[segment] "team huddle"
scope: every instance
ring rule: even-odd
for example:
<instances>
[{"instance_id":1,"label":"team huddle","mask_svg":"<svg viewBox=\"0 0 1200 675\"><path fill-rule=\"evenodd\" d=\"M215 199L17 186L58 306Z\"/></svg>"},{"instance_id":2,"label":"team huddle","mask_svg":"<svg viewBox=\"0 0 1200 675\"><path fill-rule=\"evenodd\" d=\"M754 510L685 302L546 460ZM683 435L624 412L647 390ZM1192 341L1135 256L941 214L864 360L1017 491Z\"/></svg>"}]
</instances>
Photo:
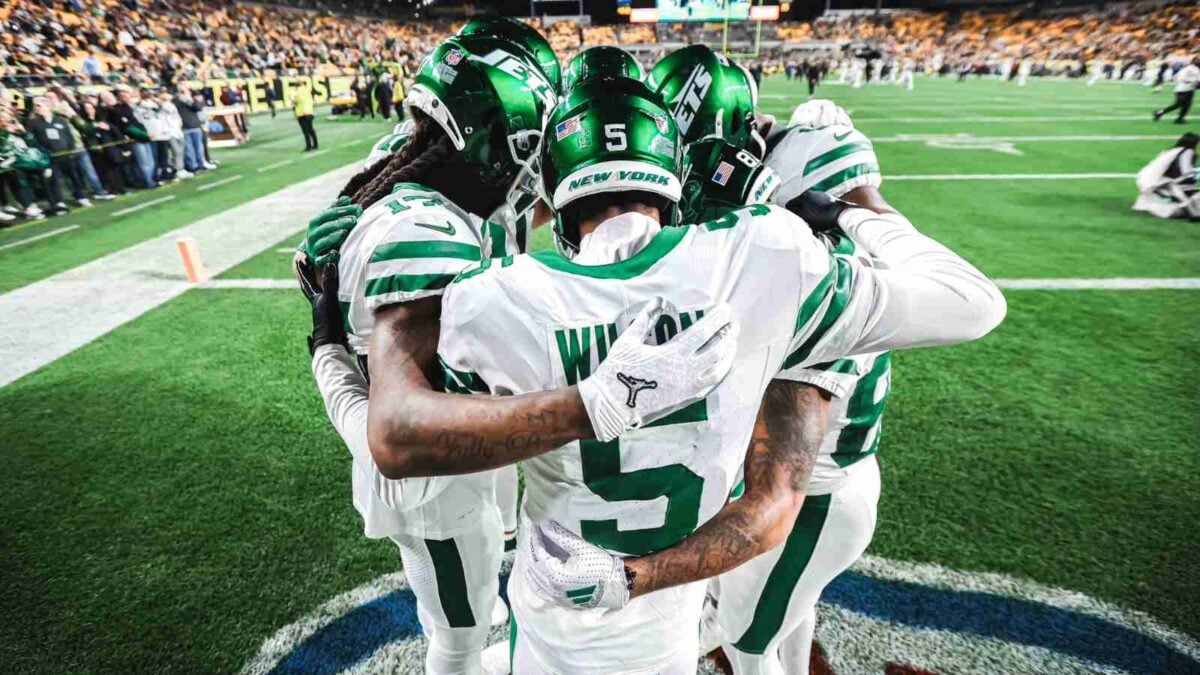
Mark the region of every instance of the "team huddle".
<instances>
[{"instance_id":1,"label":"team huddle","mask_svg":"<svg viewBox=\"0 0 1200 675\"><path fill-rule=\"evenodd\" d=\"M379 142L333 206L313 219L296 260L297 275L313 309L312 370L331 420L353 457L353 497L368 536L396 542L428 642L428 673L692 673L699 656L721 645L736 673L807 673L818 599L825 586L863 554L874 532L880 480L875 454L890 386L890 350L958 343L982 337L1002 321L1006 303L995 285L966 261L920 232L882 198L881 171L869 140L828 100L799 106L787 124L758 113L756 83L742 67L699 44L670 53L648 72L618 47L587 48L562 69L546 38L519 21L485 17L472 21L425 57L404 102L410 121ZM556 250L527 253L532 228L550 224ZM510 622L509 643L484 649L492 625ZM507 556L515 556L505 604L499 597L499 574ZM518 505L518 462L525 486Z\"/></svg>"}]
</instances>

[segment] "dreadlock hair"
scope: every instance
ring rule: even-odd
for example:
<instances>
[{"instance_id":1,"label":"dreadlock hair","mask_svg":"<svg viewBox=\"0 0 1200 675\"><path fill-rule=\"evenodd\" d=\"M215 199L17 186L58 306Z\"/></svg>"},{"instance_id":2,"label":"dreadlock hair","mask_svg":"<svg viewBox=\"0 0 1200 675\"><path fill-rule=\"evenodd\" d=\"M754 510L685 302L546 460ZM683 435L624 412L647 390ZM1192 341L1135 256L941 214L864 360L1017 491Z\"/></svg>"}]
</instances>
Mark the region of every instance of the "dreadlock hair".
<instances>
[{"instance_id":1,"label":"dreadlock hair","mask_svg":"<svg viewBox=\"0 0 1200 675\"><path fill-rule=\"evenodd\" d=\"M397 152L351 178L340 194L366 209L389 194L397 183L417 183L436 190L457 206L485 218L503 201L506 186L492 186L483 181L478 167L470 163L463 154L455 149L451 140L434 120L419 111L413 111L415 128L407 143Z\"/></svg>"}]
</instances>

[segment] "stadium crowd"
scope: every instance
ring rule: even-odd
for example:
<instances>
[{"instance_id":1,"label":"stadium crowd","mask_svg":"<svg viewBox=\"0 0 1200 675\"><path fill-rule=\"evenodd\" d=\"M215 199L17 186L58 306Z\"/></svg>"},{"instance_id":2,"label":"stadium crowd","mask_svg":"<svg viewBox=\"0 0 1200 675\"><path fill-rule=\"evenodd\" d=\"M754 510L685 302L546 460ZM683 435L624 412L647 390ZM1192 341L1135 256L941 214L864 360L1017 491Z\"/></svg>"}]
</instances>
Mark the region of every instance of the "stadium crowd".
<instances>
[{"instance_id":1,"label":"stadium crowd","mask_svg":"<svg viewBox=\"0 0 1200 675\"><path fill-rule=\"evenodd\" d=\"M182 86L173 93L165 89L134 89L123 85L99 94L80 95L56 84L33 99L31 108L25 116L6 98L0 98L0 227L21 217L34 220L68 212L68 194L76 206L91 206L91 199L110 200L132 188L153 189L168 181L179 181L218 167L208 152L203 98Z\"/></svg>"},{"instance_id":2,"label":"stadium crowd","mask_svg":"<svg viewBox=\"0 0 1200 675\"><path fill-rule=\"evenodd\" d=\"M178 80L361 71L366 63L408 64L458 27L461 21L398 21L358 16L344 10L338 15L286 6L192 0L101 0L86 4L81 0L4 0L0 7L0 78L7 86L34 85L65 78L75 82L117 79L132 85L159 84L167 86ZM1154 0L1130 3L1111 3L1097 8L1033 15L1032 10L943 12L832 13L812 23L766 24L762 36L776 55L808 42L845 48L860 44L897 58L913 58L924 70L937 71L945 64L982 63L1029 58L1040 62L1105 60L1109 64L1186 57L1200 40L1200 5ZM567 20L540 25L561 57L569 58L582 47L599 44L642 45L711 42L724 24L683 24L586 26ZM361 11L386 11L380 3L362 3Z\"/></svg>"}]
</instances>

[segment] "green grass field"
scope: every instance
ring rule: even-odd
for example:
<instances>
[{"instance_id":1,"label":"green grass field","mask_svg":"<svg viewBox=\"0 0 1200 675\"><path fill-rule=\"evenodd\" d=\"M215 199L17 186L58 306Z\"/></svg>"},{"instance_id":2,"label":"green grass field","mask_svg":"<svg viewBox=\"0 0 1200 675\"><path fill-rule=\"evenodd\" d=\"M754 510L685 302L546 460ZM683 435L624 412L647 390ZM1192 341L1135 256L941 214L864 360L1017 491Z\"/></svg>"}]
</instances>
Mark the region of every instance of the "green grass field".
<instances>
[{"instance_id":1,"label":"green grass field","mask_svg":"<svg viewBox=\"0 0 1200 675\"><path fill-rule=\"evenodd\" d=\"M392 545L366 540L351 502L348 456L328 424L308 371L306 306L296 292L280 290L193 290L0 391L0 587L0 660L6 672L226 672L238 670L276 630L336 595L398 568ZM880 456L884 487L872 555L1005 574L1077 591L1145 612L1191 636L1200 636L1200 536L1200 462L1194 393L1200 386L1200 292L1193 290L1089 291L1011 290L1008 319L992 336L972 345L899 354ZM914 180L921 175L1134 173L1183 130L1149 118L1167 96L1133 85L1033 81L1026 89L993 81L954 82L919 79L914 93L890 87L827 86L818 92L841 103L876 144L888 200L926 231L998 278L1200 277L1200 230L1195 223L1157 220L1131 211L1133 178ZM254 120L255 139L246 148L221 152L219 172L168 189L179 198L119 219L110 214L155 194L138 195L45 223L0 233L0 245L69 223L83 228L0 253L0 292L11 290L359 158L386 128L383 123L323 122L317 127L328 153L310 160L299 154L293 120ZM223 278L286 278L293 236L226 273ZM785 118L804 95L799 85L771 79L763 89L763 109ZM1017 154L991 149L930 146L928 136L1010 137ZM243 179L213 191L195 193L197 184L240 174ZM297 161L265 173L255 168L294 157Z\"/></svg>"}]
</instances>

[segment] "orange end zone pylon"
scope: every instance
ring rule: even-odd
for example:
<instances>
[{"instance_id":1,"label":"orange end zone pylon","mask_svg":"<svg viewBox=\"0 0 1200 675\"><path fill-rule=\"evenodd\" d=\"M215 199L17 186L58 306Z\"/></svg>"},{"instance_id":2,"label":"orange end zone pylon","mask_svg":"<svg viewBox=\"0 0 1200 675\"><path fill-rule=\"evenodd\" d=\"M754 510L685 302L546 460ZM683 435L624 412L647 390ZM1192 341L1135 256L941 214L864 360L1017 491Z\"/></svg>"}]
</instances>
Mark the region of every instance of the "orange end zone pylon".
<instances>
[{"instance_id":1,"label":"orange end zone pylon","mask_svg":"<svg viewBox=\"0 0 1200 675\"><path fill-rule=\"evenodd\" d=\"M181 256L189 283L203 283L209 279L199 255L195 240L190 237L185 237L177 240L177 246Z\"/></svg>"}]
</instances>

